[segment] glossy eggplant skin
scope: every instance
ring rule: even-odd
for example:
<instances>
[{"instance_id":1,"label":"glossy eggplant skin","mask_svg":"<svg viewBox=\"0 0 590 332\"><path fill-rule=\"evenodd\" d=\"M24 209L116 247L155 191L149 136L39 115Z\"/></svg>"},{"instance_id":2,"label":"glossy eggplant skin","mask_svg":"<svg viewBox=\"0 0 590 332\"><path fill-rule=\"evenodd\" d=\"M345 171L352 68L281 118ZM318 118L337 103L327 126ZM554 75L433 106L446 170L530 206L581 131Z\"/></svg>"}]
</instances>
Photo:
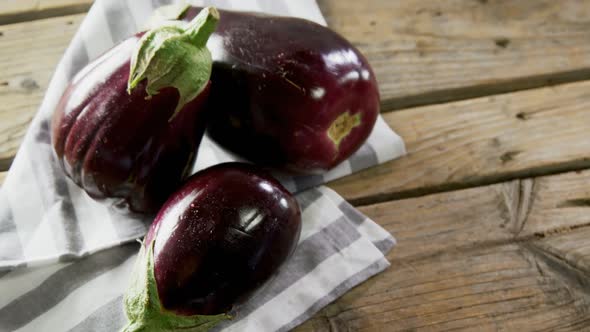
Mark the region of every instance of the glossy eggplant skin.
<instances>
[{"instance_id":1,"label":"glossy eggplant skin","mask_svg":"<svg viewBox=\"0 0 590 332\"><path fill-rule=\"evenodd\" d=\"M213 138L227 148L255 162L298 173L320 173L332 168L347 158L359 148L371 132L379 112L379 94L375 76L365 57L344 38L324 26L300 18L267 16L260 14L220 11L221 17L218 26L207 45L213 56L212 89L208 102L212 115L209 130ZM183 15L182 20L191 20L200 8L192 7ZM350 132L343 136L338 131L351 126Z\"/></svg>"},{"instance_id":2,"label":"glossy eggplant skin","mask_svg":"<svg viewBox=\"0 0 590 332\"><path fill-rule=\"evenodd\" d=\"M209 90L209 84L198 97L185 105L176 116L172 117L179 98L176 88L164 88L158 94L148 98L145 90L146 80L142 81L130 94L126 91L129 75L131 55L142 34L138 34L124 41L88 65L76 75L64 93L55 111L52 123L52 142L57 159L68 176L94 198L115 198L115 203L134 212L155 213L186 176L195 155L206 125L206 120L204 104Z\"/></svg>"},{"instance_id":3,"label":"glossy eggplant skin","mask_svg":"<svg viewBox=\"0 0 590 332\"><path fill-rule=\"evenodd\" d=\"M301 214L297 201L280 183L256 166L242 163L227 163L217 165L194 174L163 206L152 225L143 243L149 248L153 241L154 272L159 298L163 308L182 315L209 315L225 313L269 279L294 250L300 236Z\"/></svg>"}]
</instances>

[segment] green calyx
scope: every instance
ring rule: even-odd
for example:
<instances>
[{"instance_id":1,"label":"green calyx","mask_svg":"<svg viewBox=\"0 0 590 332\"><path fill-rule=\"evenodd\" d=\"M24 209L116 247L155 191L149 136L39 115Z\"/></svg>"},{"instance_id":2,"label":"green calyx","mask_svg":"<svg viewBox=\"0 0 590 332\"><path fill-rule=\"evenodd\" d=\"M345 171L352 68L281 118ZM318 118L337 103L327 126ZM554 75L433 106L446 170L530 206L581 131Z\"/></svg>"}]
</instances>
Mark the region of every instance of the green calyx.
<instances>
[{"instance_id":1,"label":"green calyx","mask_svg":"<svg viewBox=\"0 0 590 332\"><path fill-rule=\"evenodd\" d=\"M228 314L210 315L181 316L167 310L161 306L158 294L154 271L153 250L154 242L152 242L148 249L142 244L134 269L131 284L124 298L124 307L129 321L128 325L123 328L120 332L170 332L180 330L184 331L199 332L207 331L222 321L231 318Z\"/></svg>"},{"instance_id":2,"label":"green calyx","mask_svg":"<svg viewBox=\"0 0 590 332\"><path fill-rule=\"evenodd\" d=\"M177 114L185 105L199 95L207 85L211 74L212 66L212 60L211 55L206 46L207 40L214 31L219 19L219 12L213 7L206 7L190 22L186 26L179 22L169 22L165 25L151 29L142 36L132 56L127 90L129 94L143 79L147 79L146 92L149 97L155 95L162 89L168 87L175 87L179 93L179 100L173 116Z\"/></svg>"}]
</instances>

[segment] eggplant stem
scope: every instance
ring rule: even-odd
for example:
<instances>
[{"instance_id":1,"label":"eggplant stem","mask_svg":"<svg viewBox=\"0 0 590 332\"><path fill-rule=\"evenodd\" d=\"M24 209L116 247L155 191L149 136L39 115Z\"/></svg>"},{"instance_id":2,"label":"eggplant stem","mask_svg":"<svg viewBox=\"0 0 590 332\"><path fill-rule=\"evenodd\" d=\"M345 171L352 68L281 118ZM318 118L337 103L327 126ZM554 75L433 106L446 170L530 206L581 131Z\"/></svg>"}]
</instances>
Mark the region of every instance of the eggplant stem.
<instances>
[{"instance_id":1,"label":"eggplant stem","mask_svg":"<svg viewBox=\"0 0 590 332\"><path fill-rule=\"evenodd\" d=\"M185 30L185 34L192 45L199 47L204 47L206 44L209 37L213 32L220 17L218 10L214 7L206 7L189 23Z\"/></svg>"},{"instance_id":2,"label":"eggplant stem","mask_svg":"<svg viewBox=\"0 0 590 332\"><path fill-rule=\"evenodd\" d=\"M216 28L220 13L213 7L207 7L200 12L188 25L182 26L175 24L161 26L148 31L141 37L131 58L128 85L128 94L143 80L147 79L145 90L147 96L156 95L161 89L170 87L178 89L179 98L176 108L170 120L188 103L196 98L206 87L210 78L212 67L212 57L206 46L207 40Z\"/></svg>"}]
</instances>

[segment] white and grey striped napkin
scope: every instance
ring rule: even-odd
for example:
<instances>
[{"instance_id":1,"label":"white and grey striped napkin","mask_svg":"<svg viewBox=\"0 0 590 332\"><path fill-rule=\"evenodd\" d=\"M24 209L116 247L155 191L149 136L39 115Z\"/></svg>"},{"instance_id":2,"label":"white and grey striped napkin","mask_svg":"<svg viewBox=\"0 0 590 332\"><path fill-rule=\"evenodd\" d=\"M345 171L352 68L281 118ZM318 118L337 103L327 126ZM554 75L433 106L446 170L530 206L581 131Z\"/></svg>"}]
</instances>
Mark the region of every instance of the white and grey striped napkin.
<instances>
[{"instance_id":1,"label":"white and grey striped napkin","mask_svg":"<svg viewBox=\"0 0 590 332\"><path fill-rule=\"evenodd\" d=\"M139 29L155 8L174 1L97 0L82 23L54 74L43 102L29 129L0 191L0 331L115 331L125 323L121 300L138 247L134 240L143 236L149 223L145 217L124 215L108 205L93 200L63 175L54 159L50 146L49 125L52 112L69 79L89 61ZM297 250L278 276L237 312L235 319L220 327L238 331L282 331L294 327L352 287L387 267L384 255L394 244L393 237L373 222L362 215L331 190L317 185L405 154L403 141L380 119L366 144L353 156L325 175L298 177L277 175L285 186L296 193L303 210L303 233ZM301 17L326 24L314 0L218 0L214 1L191 1L197 5L213 5L225 9L256 11ZM200 147L194 170L234 158L206 137Z\"/></svg>"}]
</instances>

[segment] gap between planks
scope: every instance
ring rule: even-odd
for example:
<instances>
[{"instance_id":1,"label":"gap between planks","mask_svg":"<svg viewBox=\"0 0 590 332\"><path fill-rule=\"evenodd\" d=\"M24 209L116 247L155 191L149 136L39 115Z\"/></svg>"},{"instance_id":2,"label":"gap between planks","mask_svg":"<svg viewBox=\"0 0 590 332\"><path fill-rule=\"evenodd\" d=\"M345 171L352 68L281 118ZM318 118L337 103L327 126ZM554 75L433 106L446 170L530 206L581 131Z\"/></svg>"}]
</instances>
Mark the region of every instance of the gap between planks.
<instances>
[{"instance_id":1,"label":"gap between planks","mask_svg":"<svg viewBox=\"0 0 590 332\"><path fill-rule=\"evenodd\" d=\"M28 22L36 20L68 15L84 13L88 11L94 0L19 0L17 1L4 1L0 3L0 25L13 24L23 22Z\"/></svg>"}]
</instances>

